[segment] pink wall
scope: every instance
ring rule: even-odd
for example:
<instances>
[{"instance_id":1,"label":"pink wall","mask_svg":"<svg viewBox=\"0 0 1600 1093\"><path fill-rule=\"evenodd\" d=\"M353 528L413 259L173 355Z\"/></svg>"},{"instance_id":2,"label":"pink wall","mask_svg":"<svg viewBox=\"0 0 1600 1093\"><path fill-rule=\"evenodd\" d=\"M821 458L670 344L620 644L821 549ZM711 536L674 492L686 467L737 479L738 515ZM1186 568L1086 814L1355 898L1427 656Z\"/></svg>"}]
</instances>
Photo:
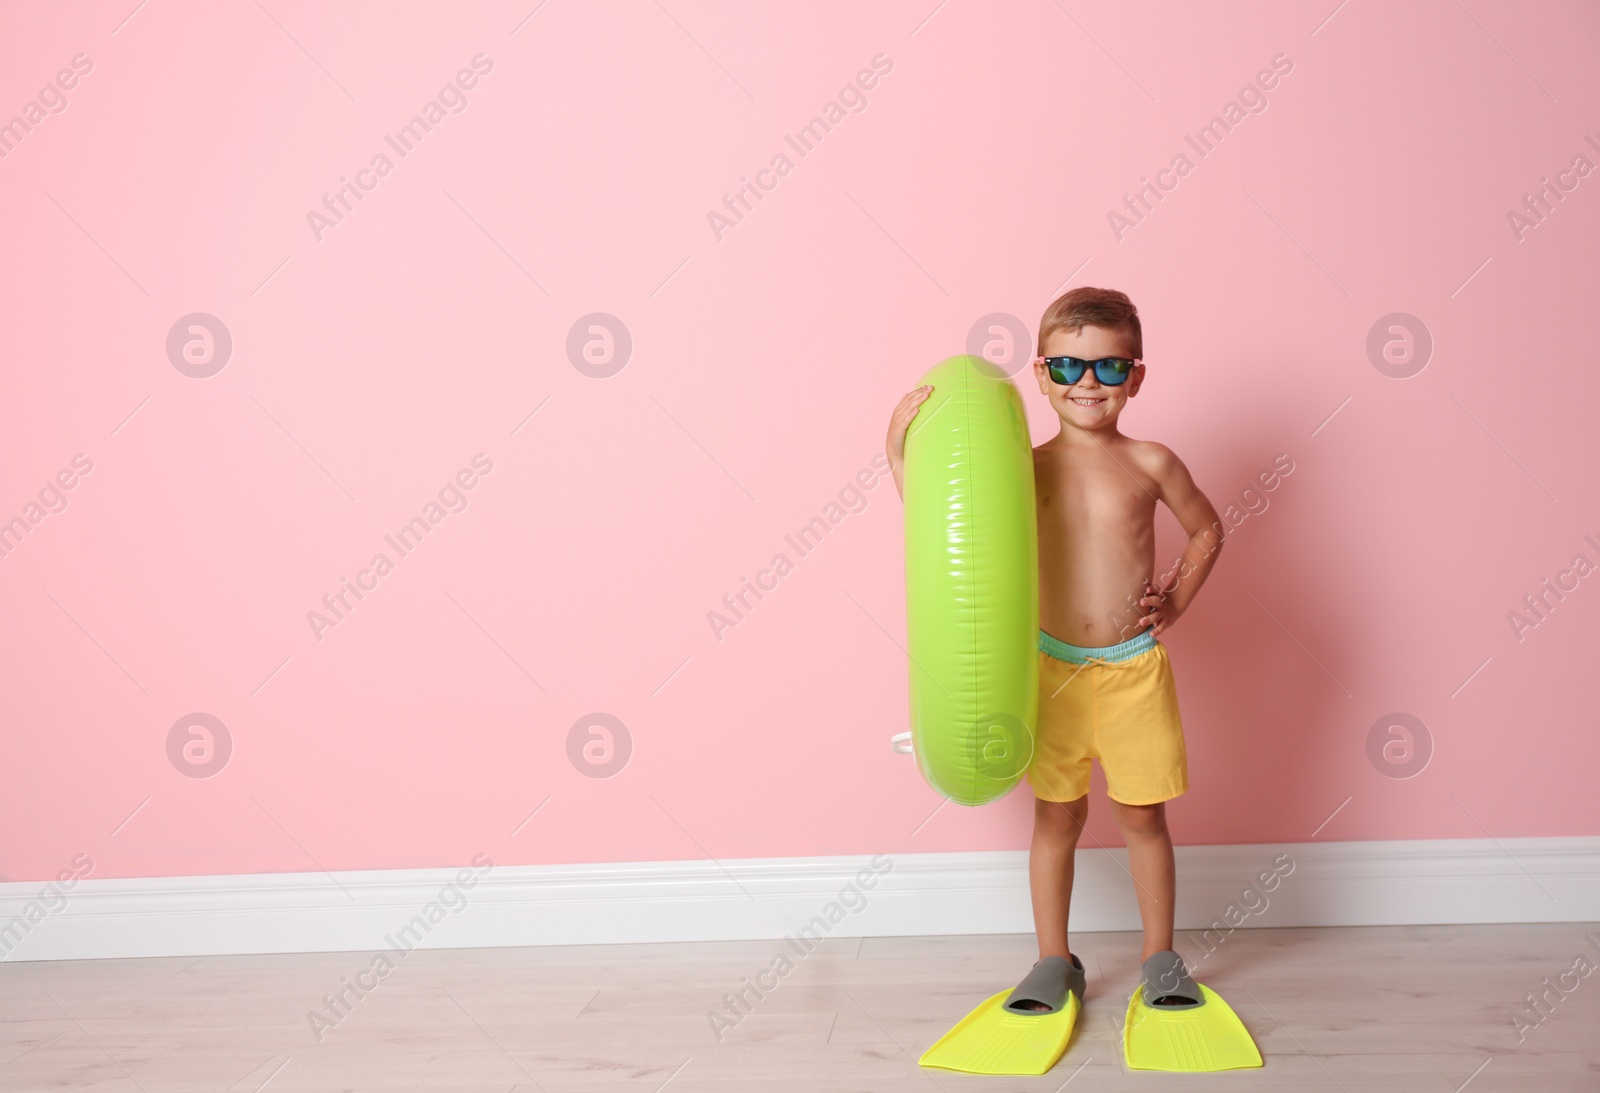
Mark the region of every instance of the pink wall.
<instances>
[{"instance_id":1,"label":"pink wall","mask_svg":"<svg viewBox=\"0 0 1600 1093\"><path fill-rule=\"evenodd\" d=\"M6 761L0 765L0 876L42 880L87 854L104 877L439 866L485 852L501 864L1021 848L1030 828L1027 789L979 810L943 807L887 740L906 726L901 508L872 468L893 402L990 312L1034 323L1064 284L1126 289L1144 313L1149 376L1125 429L1172 445L1221 508L1284 454L1295 467L1241 524L1194 609L1170 631L1195 787L1171 812L1181 843L1581 834L1598 830L1593 688L1600 575L1588 576L1520 637L1507 617L1581 555L1600 565L1593 315L1600 177L1557 173L1600 162L1600 15L1586 3L1271 4L792 5L547 3L346 7L272 0L266 4L28 4L0 14L0 119L40 109L3 147L5 395L0 405L0 519L24 521L0 563ZM1434 347L1423 371L1402 380L1379 372L1366 347L1375 322L1399 311L1426 327ZM596 311L619 318L633 345L620 373L593 379L568 358L569 329ZM173 325L194 312L220 319L233 343L224 367L205 379L183 374L166 351ZM625 725L632 753L611 778L569 755L570 729L596 710ZM782 551L794 567L736 627L715 634L707 614ZM1433 752L1420 774L1367 748L1398 711L1425 724ZM793 166L740 222L718 232L707 213L782 152ZM306 617L382 551L394 566L319 637ZM197 711L223 724L232 750L218 773L168 740ZM807 557L785 542L862 472L872 486ZM1193 166L1139 221L1115 230L1107 216L1183 152ZM383 151L394 167L320 232L307 215ZM804 156L786 141L877 59L833 129ZM385 142L464 71L436 126L403 157ZM436 527L405 557L384 540L444 491ZM1573 186L1538 223L1507 219L1546 178ZM1185 141L1233 100L1246 109L1208 156ZM1037 441L1055 427L1037 391L1025 391ZM1163 511L1160 554L1174 556L1181 536ZM1118 841L1101 804L1093 835Z\"/></svg>"}]
</instances>

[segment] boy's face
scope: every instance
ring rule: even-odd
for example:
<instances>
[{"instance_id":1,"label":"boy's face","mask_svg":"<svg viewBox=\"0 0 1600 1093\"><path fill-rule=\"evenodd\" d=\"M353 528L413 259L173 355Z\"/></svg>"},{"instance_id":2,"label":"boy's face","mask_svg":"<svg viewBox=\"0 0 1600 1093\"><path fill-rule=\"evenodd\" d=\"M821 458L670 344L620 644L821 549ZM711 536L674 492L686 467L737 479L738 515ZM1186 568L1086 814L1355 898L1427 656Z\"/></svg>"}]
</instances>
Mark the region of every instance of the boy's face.
<instances>
[{"instance_id":1,"label":"boy's face","mask_svg":"<svg viewBox=\"0 0 1600 1093\"><path fill-rule=\"evenodd\" d=\"M1035 361L1034 370L1040 387L1065 425L1092 432L1113 427L1127 399L1137 394L1145 372L1144 364L1134 365L1125 384L1110 386L1100 383L1093 368L1087 368L1078 382L1068 387L1055 383L1045 363ZM1130 335L1125 329L1086 325L1075 331L1058 327L1044 342L1044 356L1071 356L1087 360L1109 357L1133 358Z\"/></svg>"}]
</instances>

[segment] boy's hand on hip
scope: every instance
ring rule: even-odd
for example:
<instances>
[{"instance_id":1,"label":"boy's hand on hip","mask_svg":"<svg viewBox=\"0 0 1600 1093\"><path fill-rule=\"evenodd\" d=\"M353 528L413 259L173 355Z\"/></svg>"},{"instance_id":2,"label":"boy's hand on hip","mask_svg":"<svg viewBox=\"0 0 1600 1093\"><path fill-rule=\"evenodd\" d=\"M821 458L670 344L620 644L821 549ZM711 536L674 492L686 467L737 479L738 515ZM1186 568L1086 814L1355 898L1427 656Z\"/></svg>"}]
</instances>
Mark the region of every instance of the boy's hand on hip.
<instances>
[{"instance_id":1,"label":"boy's hand on hip","mask_svg":"<svg viewBox=\"0 0 1600 1093\"><path fill-rule=\"evenodd\" d=\"M1147 578L1144 589L1144 594L1138 602L1142 610L1147 612L1138 621L1138 626L1149 629L1153 635L1157 636L1175 622L1181 613L1175 609L1166 592L1158 590L1152 581Z\"/></svg>"}]
</instances>

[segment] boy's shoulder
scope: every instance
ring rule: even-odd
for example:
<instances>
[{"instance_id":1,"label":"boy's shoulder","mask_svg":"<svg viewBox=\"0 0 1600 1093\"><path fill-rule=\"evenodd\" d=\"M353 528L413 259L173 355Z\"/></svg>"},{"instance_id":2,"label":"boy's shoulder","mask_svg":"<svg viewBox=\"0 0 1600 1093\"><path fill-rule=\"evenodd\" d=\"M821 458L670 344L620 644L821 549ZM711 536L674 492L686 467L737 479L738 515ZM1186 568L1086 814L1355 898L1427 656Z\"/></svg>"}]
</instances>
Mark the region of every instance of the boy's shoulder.
<instances>
[{"instance_id":1,"label":"boy's shoulder","mask_svg":"<svg viewBox=\"0 0 1600 1093\"><path fill-rule=\"evenodd\" d=\"M1149 473L1156 474L1170 469L1180 461L1171 448L1157 441L1126 438L1126 452Z\"/></svg>"}]
</instances>

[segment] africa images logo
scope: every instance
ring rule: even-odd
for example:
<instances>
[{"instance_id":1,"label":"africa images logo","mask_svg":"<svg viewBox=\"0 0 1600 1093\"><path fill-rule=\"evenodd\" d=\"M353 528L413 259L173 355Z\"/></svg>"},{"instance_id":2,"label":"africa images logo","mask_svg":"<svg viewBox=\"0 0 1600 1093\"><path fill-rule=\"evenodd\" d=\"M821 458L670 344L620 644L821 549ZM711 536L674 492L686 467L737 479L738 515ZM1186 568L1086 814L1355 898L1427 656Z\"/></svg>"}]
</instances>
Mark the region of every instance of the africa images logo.
<instances>
[{"instance_id":1,"label":"africa images logo","mask_svg":"<svg viewBox=\"0 0 1600 1093\"><path fill-rule=\"evenodd\" d=\"M871 59L871 67L859 70L852 81L841 88L835 99L829 101L807 123L792 134L785 134L784 140L802 159L810 155L825 138L851 114L860 114L870 105L866 93L877 87L881 78L893 70L894 60L881 51ZM755 171L755 181L742 175L739 187L723 196L722 211L710 209L705 216L717 242L723 241L729 231L743 222L754 207L754 202L760 202L796 169L796 163L784 150L772 155L769 166Z\"/></svg>"},{"instance_id":2,"label":"africa images logo","mask_svg":"<svg viewBox=\"0 0 1600 1093\"><path fill-rule=\"evenodd\" d=\"M477 87L480 79L492 72L495 61L480 51L471 59L471 68L463 68L403 126L382 138L400 159L409 156L426 137L451 114L458 114L466 110L469 104L467 93ZM308 209L305 219L319 244L331 229L341 224L357 203L365 199L365 194L376 190L380 182L395 170L396 164L384 151L373 156L368 167L356 170L354 182L342 175L339 186L323 196L322 211Z\"/></svg>"}]
</instances>

